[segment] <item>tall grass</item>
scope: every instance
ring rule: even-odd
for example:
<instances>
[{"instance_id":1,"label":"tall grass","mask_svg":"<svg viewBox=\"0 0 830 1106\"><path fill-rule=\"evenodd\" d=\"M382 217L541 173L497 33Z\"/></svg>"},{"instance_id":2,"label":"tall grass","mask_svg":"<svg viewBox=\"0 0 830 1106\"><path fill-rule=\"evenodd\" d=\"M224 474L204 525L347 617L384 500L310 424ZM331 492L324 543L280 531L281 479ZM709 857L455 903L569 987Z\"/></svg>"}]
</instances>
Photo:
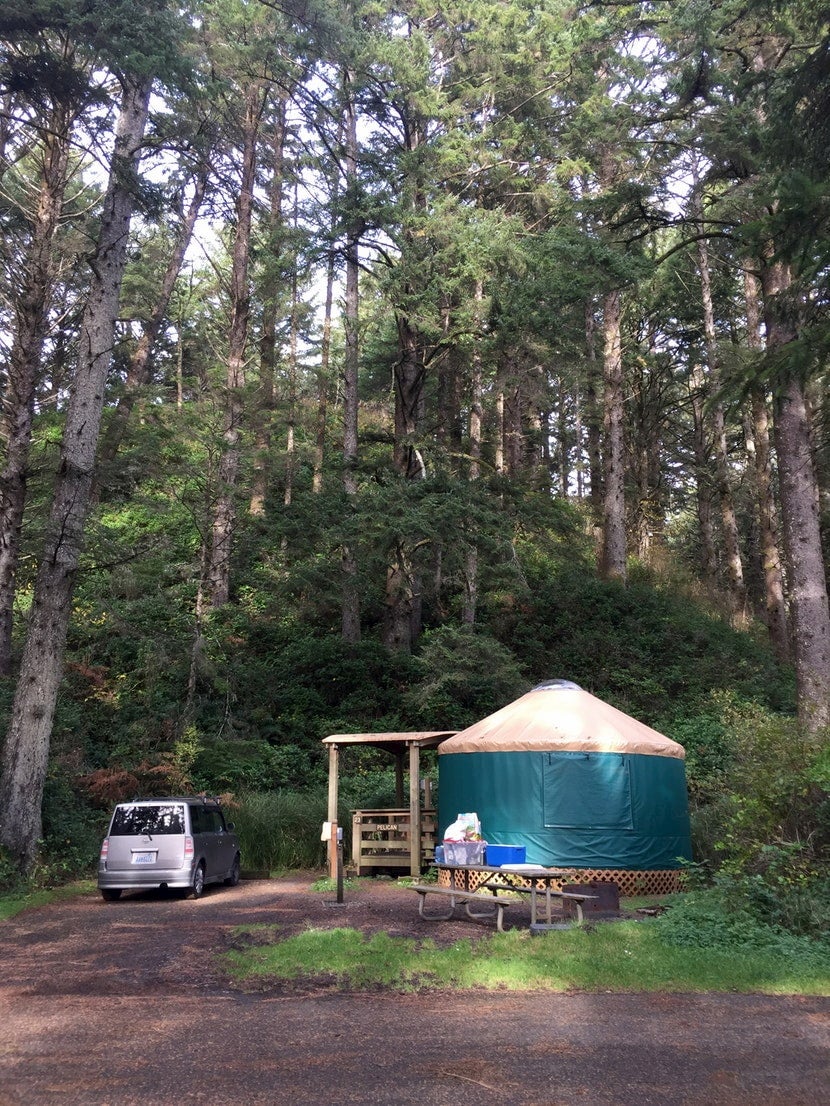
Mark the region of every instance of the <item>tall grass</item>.
<instances>
[{"instance_id":1,"label":"tall grass","mask_svg":"<svg viewBox=\"0 0 830 1106\"><path fill-rule=\"evenodd\" d=\"M327 800L323 793L278 790L266 792L259 791L244 793L238 797L238 805L232 815L240 841L243 870L274 870L290 868L315 868L323 866L325 861L325 845L320 841L322 823L327 819Z\"/></svg>"}]
</instances>

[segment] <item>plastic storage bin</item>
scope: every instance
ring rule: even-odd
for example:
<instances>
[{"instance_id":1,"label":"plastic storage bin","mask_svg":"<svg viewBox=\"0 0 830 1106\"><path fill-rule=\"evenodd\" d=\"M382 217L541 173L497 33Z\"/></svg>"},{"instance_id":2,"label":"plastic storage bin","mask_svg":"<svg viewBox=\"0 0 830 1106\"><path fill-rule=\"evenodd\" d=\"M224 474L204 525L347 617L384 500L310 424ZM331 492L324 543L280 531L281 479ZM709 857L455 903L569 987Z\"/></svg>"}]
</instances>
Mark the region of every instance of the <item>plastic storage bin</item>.
<instances>
[{"instance_id":1,"label":"plastic storage bin","mask_svg":"<svg viewBox=\"0 0 830 1106\"><path fill-rule=\"evenodd\" d=\"M444 854L444 863L452 865L480 865L484 863L485 847L485 842L453 842L445 840L443 844Z\"/></svg>"},{"instance_id":2,"label":"plastic storage bin","mask_svg":"<svg viewBox=\"0 0 830 1106\"><path fill-rule=\"evenodd\" d=\"M499 844L488 844L486 848L486 864L497 867L512 864L524 864L526 860L526 847L522 846Z\"/></svg>"}]
</instances>

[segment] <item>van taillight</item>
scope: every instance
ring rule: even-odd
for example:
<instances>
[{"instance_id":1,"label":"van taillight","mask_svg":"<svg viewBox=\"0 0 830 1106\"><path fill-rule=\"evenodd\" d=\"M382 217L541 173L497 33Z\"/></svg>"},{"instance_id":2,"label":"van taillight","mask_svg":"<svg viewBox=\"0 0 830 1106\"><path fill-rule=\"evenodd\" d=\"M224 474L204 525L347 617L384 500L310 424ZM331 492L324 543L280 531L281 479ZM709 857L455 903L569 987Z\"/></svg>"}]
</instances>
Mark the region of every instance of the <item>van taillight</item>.
<instances>
[{"instance_id":1,"label":"van taillight","mask_svg":"<svg viewBox=\"0 0 830 1106\"><path fill-rule=\"evenodd\" d=\"M100 861L106 861L108 853L108 838L105 838L102 843L100 854Z\"/></svg>"},{"instance_id":2,"label":"van taillight","mask_svg":"<svg viewBox=\"0 0 830 1106\"><path fill-rule=\"evenodd\" d=\"M184 852L185 858L193 858L194 854L194 847L193 838L189 836L185 836Z\"/></svg>"}]
</instances>

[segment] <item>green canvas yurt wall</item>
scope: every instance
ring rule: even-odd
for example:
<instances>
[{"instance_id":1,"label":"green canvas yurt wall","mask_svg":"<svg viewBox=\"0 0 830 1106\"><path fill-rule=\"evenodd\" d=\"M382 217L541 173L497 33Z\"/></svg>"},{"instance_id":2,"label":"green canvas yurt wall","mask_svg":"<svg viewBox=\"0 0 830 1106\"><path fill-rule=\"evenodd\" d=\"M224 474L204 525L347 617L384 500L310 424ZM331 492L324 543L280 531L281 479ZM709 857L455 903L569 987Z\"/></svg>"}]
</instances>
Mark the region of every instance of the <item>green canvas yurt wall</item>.
<instances>
[{"instance_id":1,"label":"green canvas yurt wall","mask_svg":"<svg viewBox=\"0 0 830 1106\"><path fill-rule=\"evenodd\" d=\"M482 835L489 843L525 846L528 863L592 871L623 870L637 872L679 869L680 859L691 857L684 751L680 745L565 680L545 683L482 721L446 740L439 747L439 834L462 812L475 811L482 822Z\"/></svg>"}]
</instances>

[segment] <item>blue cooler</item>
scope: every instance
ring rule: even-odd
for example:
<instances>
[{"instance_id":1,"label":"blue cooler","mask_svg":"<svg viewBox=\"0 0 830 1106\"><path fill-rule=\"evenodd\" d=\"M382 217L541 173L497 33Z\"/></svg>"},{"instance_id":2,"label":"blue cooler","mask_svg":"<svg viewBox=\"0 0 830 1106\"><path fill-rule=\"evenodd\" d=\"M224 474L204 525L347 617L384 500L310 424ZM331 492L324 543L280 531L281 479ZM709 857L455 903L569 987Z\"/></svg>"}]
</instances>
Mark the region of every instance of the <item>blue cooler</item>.
<instances>
[{"instance_id":1,"label":"blue cooler","mask_svg":"<svg viewBox=\"0 0 830 1106\"><path fill-rule=\"evenodd\" d=\"M497 867L513 864L526 864L526 847L522 846L495 844L488 844L486 848L486 865Z\"/></svg>"}]
</instances>

